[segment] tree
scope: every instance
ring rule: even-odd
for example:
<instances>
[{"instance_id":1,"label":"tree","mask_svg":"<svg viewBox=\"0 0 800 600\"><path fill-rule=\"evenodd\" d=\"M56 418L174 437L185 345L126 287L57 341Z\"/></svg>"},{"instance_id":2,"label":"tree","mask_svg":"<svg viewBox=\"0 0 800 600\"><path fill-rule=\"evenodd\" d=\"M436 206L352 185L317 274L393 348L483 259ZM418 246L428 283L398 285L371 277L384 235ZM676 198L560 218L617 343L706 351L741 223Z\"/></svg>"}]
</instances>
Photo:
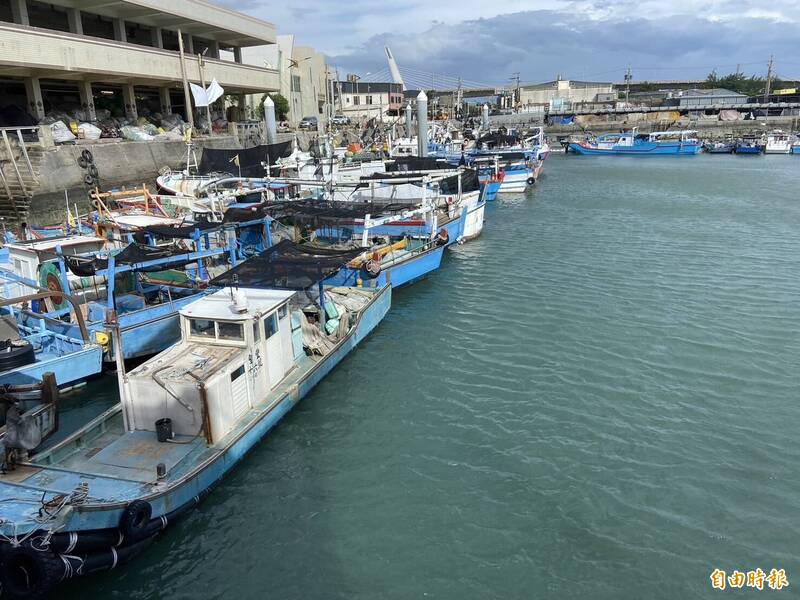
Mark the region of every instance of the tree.
<instances>
[{"instance_id":1,"label":"tree","mask_svg":"<svg viewBox=\"0 0 800 600\"><path fill-rule=\"evenodd\" d=\"M263 121L264 115L264 109L263 104L267 97L267 96L271 97L275 105L276 120L281 121L286 119L289 111L289 104L287 99L277 92L272 94L264 94L261 99L256 111L259 119Z\"/></svg>"}]
</instances>

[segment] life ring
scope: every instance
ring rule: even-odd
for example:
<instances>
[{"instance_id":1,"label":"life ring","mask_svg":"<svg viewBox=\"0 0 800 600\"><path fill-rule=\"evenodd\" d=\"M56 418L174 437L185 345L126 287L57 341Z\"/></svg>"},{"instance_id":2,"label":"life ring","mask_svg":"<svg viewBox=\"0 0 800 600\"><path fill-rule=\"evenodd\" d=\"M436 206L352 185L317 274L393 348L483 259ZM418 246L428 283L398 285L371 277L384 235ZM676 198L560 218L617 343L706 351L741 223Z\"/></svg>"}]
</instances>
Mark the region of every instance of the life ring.
<instances>
[{"instance_id":1,"label":"life ring","mask_svg":"<svg viewBox=\"0 0 800 600\"><path fill-rule=\"evenodd\" d=\"M81 153L81 158L85 160L88 163L93 163L94 161L93 159L93 155L91 151L87 149L84 149Z\"/></svg>"},{"instance_id":2,"label":"life ring","mask_svg":"<svg viewBox=\"0 0 800 600\"><path fill-rule=\"evenodd\" d=\"M367 279L376 279L380 275L381 269L381 265L380 261L372 258L363 263L362 269Z\"/></svg>"},{"instance_id":3,"label":"life ring","mask_svg":"<svg viewBox=\"0 0 800 600\"><path fill-rule=\"evenodd\" d=\"M535 178L533 177L528 177L527 180L526 179L528 185L534 185L535 183Z\"/></svg>"},{"instance_id":4,"label":"life ring","mask_svg":"<svg viewBox=\"0 0 800 600\"><path fill-rule=\"evenodd\" d=\"M124 509L119 521L119 528L125 537L131 540L136 540L143 536L147 531L147 526L150 521L152 513L152 508L149 502L139 499L132 502Z\"/></svg>"},{"instance_id":5,"label":"life ring","mask_svg":"<svg viewBox=\"0 0 800 600\"><path fill-rule=\"evenodd\" d=\"M65 565L58 555L48 550L38 551L26 544L17 546L5 546L0 554L0 583L2 587L3 597L16 600L23 599L40 598L47 595L65 575Z\"/></svg>"},{"instance_id":6,"label":"life ring","mask_svg":"<svg viewBox=\"0 0 800 600\"><path fill-rule=\"evenodd\" d=\"M446 228L441 228L436 236L435 241L436 246L446 246L449 242L449 234Z\"/></svg>"}]
</instances>

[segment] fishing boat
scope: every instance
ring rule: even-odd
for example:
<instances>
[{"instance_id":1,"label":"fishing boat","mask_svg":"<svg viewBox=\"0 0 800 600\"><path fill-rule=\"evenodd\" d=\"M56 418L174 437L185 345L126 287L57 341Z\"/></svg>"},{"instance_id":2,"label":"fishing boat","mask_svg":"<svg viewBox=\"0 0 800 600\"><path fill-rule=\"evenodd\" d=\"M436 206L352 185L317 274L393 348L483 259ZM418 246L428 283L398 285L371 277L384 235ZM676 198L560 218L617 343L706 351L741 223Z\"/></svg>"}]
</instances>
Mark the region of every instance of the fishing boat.
<instances>
[{"instance_id":1,"label":"fishing boat","mask_svg":"<svg viewBox=\"0 0 800 600\"><path fill-rule=\"evenodd\" d=\"M796 139L795 140L792 144L791 151L792 154L800 154L800 140Z\"/></svg>"},{"instance_id":2,"label":"fishing boat","mask_svg":"<svg viewBox=\"0 0 800 600\"><path fill-rule=\"evenodd\" d=\"M790 135L780 130L775 130L765 135L764 152L766 154L788 154L791 152L792 144Z\"/></svg>"},{"instance_id":3,"label":"fishing boat","mask_svg":"<svg viewBox=\"0 0 800 600\"><path fill-rule=\"evenodd\" d=\"M6 293L7 284L17 280L11 273L0 271L0 287L3 293L0 299L0 387L28 385L41 383L45 373L51 373L57 386L63 388L72 387L101 372L102 366L102 347L91 338L81 316L79 323L80 339L56 333L47 328L48 317L34 312L29 307L29 303L55 297L60 301L62 293L43 289L21 297L14 297ZM75 300L67 295L66 300L72 303L75 308L79 308Z\"/></svg>"},{"instance_id":4,"label":"fishing boat","mask_svg":"<svg viewBox=\"0 0 800 600\"><path fill-rule=\"evenodd\" d=\"M703 151L710 154L730 154L734 152L735 148L735 143L731 141L726 142L720 141L713 142L705 142L703 145Z\"/></svg>"},{"instance_id":5,"label":"fishing boat","mask_svg":"<svg viewBox=\"0 0 800 600\"><path fill-rule=\"evenodd\" d=\"M748 155L761 154L762 150L762 146L760 138L754 135L746 135L736 142L734 150L735 154L743 154Z\"/></svg>"},{"instance_id":6,"label":"fishing boat","mask_svg":"<svg viewBox=\"0 0 800 600\"><path fill-rule=\"evenodd\" d=\"M647 134L638 134L635 127L631 132L600 135L595 139L569 143L569 150L580 155L596 155L600 156L635 155L641 156L654 155L694 155L700 152L702 147L700 142L696 137L696 131L684 130L654 132Z\"/></svg>"},{"instance_id":7,"label":"fishing boat","mask_svg":"<svg viewBox=\"0 0 800 600\"><path fill-rule=\"evenodd\" d=\"M214 283L222 288L180 309L180 341L126 374L123 360L117 360L121 402L56 444L7 454L6 467L0 474L0 498L3 508L0 524L0 580L4 597L14 600L42 598L64 580L112 568L145 550L156 536L199 503L276 424L381 322L391 305L391 287L330 287L322 280L357 255L352 251L308 252L293 245L270 249L242 263Z\"/></svg>"}]
</instances>

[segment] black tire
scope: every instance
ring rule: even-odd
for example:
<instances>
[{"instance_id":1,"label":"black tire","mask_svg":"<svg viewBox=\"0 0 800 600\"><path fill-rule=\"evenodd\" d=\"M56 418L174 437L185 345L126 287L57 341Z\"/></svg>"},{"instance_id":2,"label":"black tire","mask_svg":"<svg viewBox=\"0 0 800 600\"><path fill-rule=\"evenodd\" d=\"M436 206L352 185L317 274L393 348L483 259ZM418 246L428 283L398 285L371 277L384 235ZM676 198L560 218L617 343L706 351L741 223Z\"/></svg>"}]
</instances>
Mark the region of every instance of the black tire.
<instances>
[{"instance_id":1,"label":"black tire","mask_svg":"<svg viewBox=\"0 0 800 600\"><path fill-rule=\"evenodd\" d=\"M87 171L89 175L96 179L98 178L98 170L94 163L90 163L88 166Z\"/></svg>"},{"instance_id":2,"label":"black tire","mask_svg":"<svg viewBox=\"0 0 800 600\"><path fill-rule=\"evenodd\" d=\"M91 174L87 173L84 177L83 182L88 186L93 186L96 180Z\"/></svg>"},{"instance_id":3,"label":"black tire","mask_svg":"<svg viewBox=\"0 0 800 600\"><path fill-rule=\"evenodd\" d=\"M83 158L89 164L94 162L93 157L93 155L91 151L87 149L84 149L81 153L81 158Z\"/></svg>"},{"instance_id":4,"label":"black tire","mask_svg":"<svg viewBox=\"0 0 800 600\"><path fill-rule=\"evenodd\" d=\"M80 168L85 169L88 167L90 163L82 156L80 156L77 160L77 162Z\"/></svg>"},{"instance_id":5,"label":"black tire","mask_svg":"<svg viewBox=\"0 0 800 600\"><path fill-rule=\"evenodd\" d=\"M527 181L528 185L534 185L535 183L535 179L534 177L530 177L526 179L528 180Z\"/></svg>"},{"instance_id":6,"label":"black tire","mask_svg":"<svg viewBox=\"0 0 800 600\"><path fill-rule=\"evenodd\" d=\"M449 242L449 234L446 229L442 228L438 233L435 239L435 246L446 246Z\"/></svg>"},{"instance_id":7,"label":"black tire","mask_svg":"<svg viewBox=\"0 0 800 600\"><path fill-rule=\"evenodd\" d=\"M124 510L120 518L119 528L127 539L134 541L143 537L147 532L147 527L152 515L152 506L146 501L138 499L130 503Z\"/></svg>"},{"instance_id":8,"label":"black tire","mask_svg":"<svg viewBox=\"0 0 800 600\"><path fill-rule=\"evenodd\" d=\"M4 599L19 600L36 600L47 595L65 575L65 566L62 560L55 554L49 551L38 551L26 545L16 547L5 546L0 554L0 582Z\"/></svg>"},{"instance_id":9,"label":"black tire","mask_svg":"<svg viewBox=\"0 0 800 600\"><path fill-rule=\"evenodd\" d=\"M28 342L24 342L23 346L10 346L6 349L0 351L0 372L31 364L35 361L35 355L33 346Z\"/></svg>"}]
</instances>

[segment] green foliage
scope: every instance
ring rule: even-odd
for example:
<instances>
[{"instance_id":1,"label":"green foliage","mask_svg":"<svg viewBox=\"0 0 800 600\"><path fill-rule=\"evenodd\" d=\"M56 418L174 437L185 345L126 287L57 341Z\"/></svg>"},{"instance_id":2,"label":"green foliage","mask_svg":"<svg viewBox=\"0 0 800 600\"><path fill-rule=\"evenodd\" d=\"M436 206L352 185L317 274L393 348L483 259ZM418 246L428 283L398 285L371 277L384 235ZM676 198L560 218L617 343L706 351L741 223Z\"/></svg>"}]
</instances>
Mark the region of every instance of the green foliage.
<instances>
[{"instance_id":1,"label":"green foliage","mask_svg":"<svg viewBox=\"0 0 800 600\"><path fill-rule=\"evenodd\" d=\"M259 120L263 120L264 116L264 111L263 102L266 100L267 96L271 97L275 105L276 120L279 121L285 120L289 112L289 104L287 99L277 92L272 94L264 94L261 99L256 110Z\"/></svg>"},{"instance_id":2,"label":"green foliage","mask_svg":"<svg viewBox=\"0 0 800 600\"><path fill-rule=\"evenodd\" d=\"M708 76L705 83L699 87L712 88L722 88L734 91L750 96L756 96L764 94L766 87L766 77L754 75L748 77L741 72L733 73L723 76L718 76L714 70ZM771 90L786 88L793 88L798 86L796 81L782 80L778 78L773 78L771 85Z\"/></svg>"}]
</instances>

